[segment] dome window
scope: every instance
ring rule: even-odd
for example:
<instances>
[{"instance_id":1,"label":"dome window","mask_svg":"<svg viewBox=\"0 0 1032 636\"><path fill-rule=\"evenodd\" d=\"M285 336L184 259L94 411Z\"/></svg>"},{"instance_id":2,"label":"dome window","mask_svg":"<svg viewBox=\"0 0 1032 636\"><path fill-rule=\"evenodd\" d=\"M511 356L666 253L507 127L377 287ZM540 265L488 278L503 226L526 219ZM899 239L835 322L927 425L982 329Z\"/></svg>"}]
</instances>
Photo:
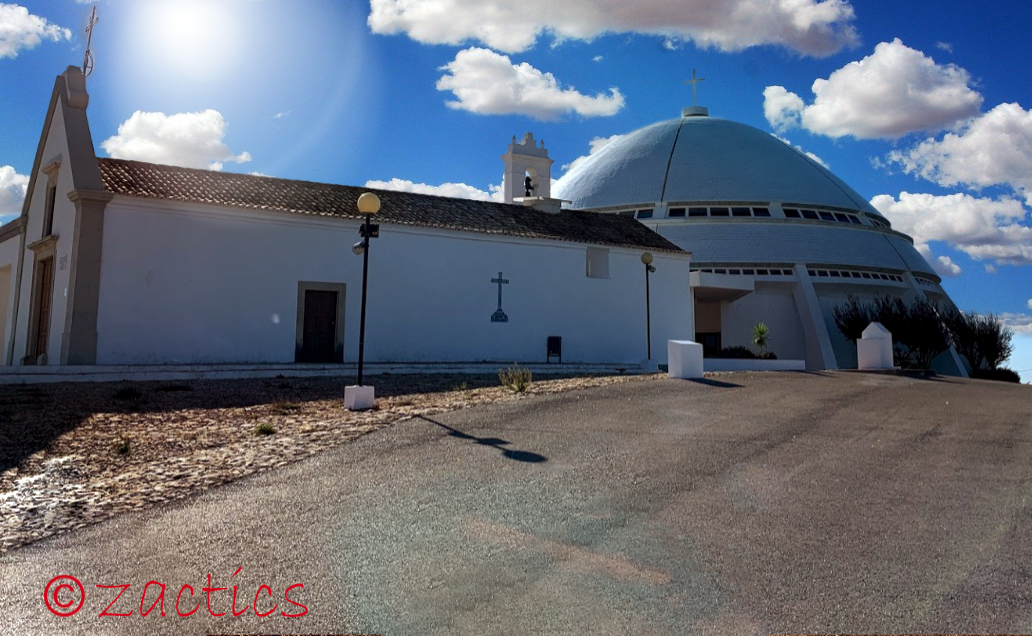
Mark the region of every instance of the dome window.
<instances>
[{"instance_id":1,"label":"dome window","mask_svg":"<svg viewBox=\"0 0 1032 636\"><path fill-rule=\"evenodd\" d=\"M653 210L649 209L637 210L637 217L635 218L642 219L648 219L652 218L653 214Z\"/></svg>"},{"instance_id":2,"label":"dome window","mask_svg":"<svg viewBox=\"0 0 1032 636\"><path fill-rule=\"evenodd\" d=\"M757 207L752 209L753 215L757 217L770 217L771 215L769 209L765 207Z\"/></svg>"},{"instance_id":3,"label":"dome window","mask_svg":"<svg viewBox=\"0 0 1032 636\"><path fill-rule=\"evenodd\" d=\"M729 209L725 207L714 207L710 208L710 212L711 216L716 217L725 217L729 216Z\"/></svg>"},{"instance_id":4,"label":"dome window","mask_svg":"<svg viewBox=\"0 0 1032 636\"><path fill-rule=\"evenodd\" d=\"M708 216L707 208L703 207L689 207L688 210L688 217L703 217Z\"/></svg>"},{"instance_id":5,"label":"dome window","mask_svg":"<svg viewBox=\"0 0 1032 636\"><path fill-rule=\"evenodd\" d=\"M835 217L831 212L827 212L821 211L819 213L820 219L827 221L835 221Z\"/></svg>"},{"instance_id":6,"label":"dome window","mask_svg":"<svg viewBox=\"0 0 1032 636\"><path fill-rule=\"evenodd\" d=\"M784 208L784 213L787 218L801 218L800 210L793 208Z\"/></svg>"},{"instance_id":7,"label":"dome window","mask_svg":"<svg viewBox=\"0 0 1032 636\"><path fill-rule=\"evenodd\" d=\"M685 217L686 209L682 207L676 208L670 208L668 212L668 218L681 218Z\"/></svg>"},{"instance_id":8,"label":"dome window","mask_svg":"<svg viewBox=\"0 0 1032 636\"><path fill-rule=\"evenodd\" d=\"M731 210L732 216L739 217L747 217L751 216L751 212L750 208L746 207L733 207Z\"/></svg>"}]
</instances>

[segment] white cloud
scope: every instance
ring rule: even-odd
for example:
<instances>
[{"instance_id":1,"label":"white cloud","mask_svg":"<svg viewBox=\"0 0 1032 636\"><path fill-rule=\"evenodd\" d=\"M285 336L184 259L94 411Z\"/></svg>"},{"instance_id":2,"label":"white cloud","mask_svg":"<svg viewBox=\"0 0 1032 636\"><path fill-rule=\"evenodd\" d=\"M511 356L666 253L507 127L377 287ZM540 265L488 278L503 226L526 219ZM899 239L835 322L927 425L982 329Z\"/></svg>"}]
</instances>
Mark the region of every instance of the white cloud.
<instances>
[{"instance_id":1,"label":"white cloud","mask_svg":"<svg viewBox=\"0 0 1032 636\"><path fill-rule=\"evenodd\" d=\"M440 69L450 73L441 77L435 85L439 91L452 91L458 100L446 102L449 107L479 114L519 114L542 120L553 120L565 113L574 112L586 117L613 115L624 107L624 98L617 88L611 88L608 95L603 93L593 97L582 94L571 88L562 88L552 73L545 73L526 63L512 64L509 58L486 49L470 48L458 52L454 60Z\"/></svg>"},{"instance_id":2,"label":"white cloud","mask_svg":"<svg viewBox=\"0 0 1032 636\"><path fill-rule=\"evenodd\" d=\"M110 137L101 144L110 157L193 168L221 170L226 161L241 163L252 160L248 152L235 155L223 142L227 126L222 115L217 111L209 109L202 112L167 115L161 113L136 111L129 119L119 126L117 135Z\"/></svg>"},{"instance_id":3,"label":"white cloud","mask_svg":"<svg viewBox=\"0 0 1032 636\"><path fill-rule=\"evenodd\" d=\"M18 174L12 166L0 166L0 223L4 223L21 214L22 205L26 194L29 176Z\"/></svg>"},{"instance_id":4,"label":"white cloud","mask_svg":"<svg viewBox=\"0 0 1032 636\"><path fill-rule=\"evenodd\" d=\"M618 133L609 137L596 137L589 141L589 151L588 155L581 156L575 159L570 163L562 166L563 171L567 172L579 165L590 156L596 153L604 147L622 136Z\"/></svg>"},{"instance_id":5,"label":"white cloud","mask_svg":"<svg viewBox=\"0 0 1032 636\"><path fill-rule=\"evenodd\" d=\"M878 44L873 54L836 70L826 79L816 79L811 87L815 97L812 104L804 106L801 97L779 86L766 87L764 113L771 125L780 131L797 124L814 133L836 138L844 136L859 138L897 138L916 131L939 130L978 114L983 97L967 85L972 81L966 70L954 65L938 65L929 57L897 40Z\"/></svg>"},{"instance_id":6,"label":"white cloud","mask_svg":"<svg viewBox=\"0 0 1032 636\"><path fill-rule=\"evenodd\" d=\"M800 97L781 86L767 86L764 91L764 116L775 130L781 132L800 125L802 113L806 105Z\"/></svg>"},{"instance_id":7,"label":"white cloud","mask_svg":"<svg viewBox=\"0 0 1032 636\"><path fill-rule=\"evenodd\" d=\"M970 121L959 131L946 134L941 140L929 139L908 150L893 151L888 157L889 161L897 163L907 172L945 186L961 185L977 189L988 186L1004 184L1025 197L1028 204L1032 205L1032 111L1025 111L1018 103L999 104L990 111Z\"/></svg>"},{"instance_id":8,"label":"white cloud","mask_svg":"<svg viewBox=\"0 0 1032 636\"><path fill-rule=\"evenodd\" d=\"M50 23L44 18L29 13L28 9L16 4L0 3L0 59L7 57L15 58L20 50L34 48L44 39L56 42L71 39L71 30Z\"/></svg>"},{"instance_id":9,"label":"white cloud","mask_svg":"<svg viewBox=\"0 0 1032 636\"><path fill-rule=\"evenodd\" d=\"M472 41L478 41L494 49L512 53L530 49L542 35L557 40L590 40L603 34L636 33L661 37L667 42L690 40L700 47L734 51L765 44L780 45L805 55L827 56L856 43L853 8L847 0L643 0L632 2L625 0L527 0L518 3L507 0L371 0L368 22L373 32L383 34L405 33L414 40L425 43L460 45Z\"/></svg>"},{"instance_id":10,"label":"white cloud","mask_svg":"<svg viewBox=\"0 0 1032 636\"><path fill-rule=\"evenodd\" d=\"M950 43L942 41L938 41L935 43L935 47L948 53L953 53L953 47Z\"/></svg>"},{"instance_id":11,"label":"white cloud","mask_svg":"<svg viewBox=\"0 0 1032 636\"><path fill-rule=\"evenodd\" d=\"M596 55L591 59L595 62L602 62L605 58L601 55Z\"/></svg>"},{"instance_id":12,"label":"white cloud","mask_svg":"<svg viewBox=\"0 0 1032 636\"><path fill-rule=\"evenodd\" d=\"M1012 313L1005 312L999 315L1001 322L1009 327L1016 333L1032 335L1032 315Z\"/></svg>"},{"instance_id":13,"label":"white cloud","mask_svg":"<svg viewBox=\"0 0 1032 636\"><path fill-rule=\"evenodd\" d=\"M393 178L389 181L370 180L366 182L365 187L380 189L448 197L488 201L503 201L503 194L500 186L490 186L490 193L462 183L446 183L439 185L430 185L397 178Z\"/></svg>"},{"instance_id":14,"label":"white cloud","mask_svg":"<svg viewBox=\"0 0 1032 636\"><path fill-rule=\"evenodd\" d=\"M1028 224L1028 213L1019 200L979 198L960 193L942 196L902 192L897 200L889 195L880 195L873 198L870 203L890 220L894 228L911 236L927 259L931 253L927 245L930 241L942 241L978 260L988 261L990 265L1032 265L1032 228Z\"/></svg>"},{"instance_id":15,"label":"white cloud","mask_svg":"<svg viewBox=\"0 0 1032 636\"><path fill-rule=\"evenodd\" d=\"M801 146L791 143L790 141L775 134L772 134L775 138L792 147L823 167L828 169L829 165L821 158L815 154L804 150Z\"/></svg>"},{"instance_id":16,"label":"white cloud","mask_svg":"<svg viewBox=\"0 0 1032 636\"><path fill-rule=\"evenodd\" d=\"M1029 299L1028 304L1028 306L1031 310L1032 308L1032 299Z\"/></svg>"},{"instance_id":17,"label":"white cloud","mask_svg":"<svg viewBox=\"0 0 1032 636\"><path fill-rule=\"evenodd\" d=\"M954 262L954 259L947 256L940 256L937 258L929 258L927 254L925 257L935 270L935 273L944 278L955 278L965 273L959 264ZM932 253L929 250L929 255Z\"/></svg>"}]
</instances>

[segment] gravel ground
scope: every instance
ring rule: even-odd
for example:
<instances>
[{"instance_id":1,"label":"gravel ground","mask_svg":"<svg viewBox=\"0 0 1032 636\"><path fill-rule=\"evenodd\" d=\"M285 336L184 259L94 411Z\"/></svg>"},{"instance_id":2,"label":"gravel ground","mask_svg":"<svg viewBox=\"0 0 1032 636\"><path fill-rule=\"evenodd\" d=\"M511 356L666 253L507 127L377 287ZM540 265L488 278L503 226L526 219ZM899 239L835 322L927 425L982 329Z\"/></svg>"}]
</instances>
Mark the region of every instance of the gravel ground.
<instances>
[{"instance_id":1,"label":"gravel ground","mask_svg":"<svg viewBox=\"0 0 1032 636\"><path fill-rule=\"evenodd\" d=\"M495 375L387 375L374 378L378 397L374 410L353 413L342 408L342 378L309 378L89 384L74 383L0 387L0 553L70 529L81 528L125 511L144 509L309 456L410 417L440 413L466 407L623 382L647 381L661 376L566 377L535 381L525 393L517 394L501 386Z\"/></svg>"}]
</instances>

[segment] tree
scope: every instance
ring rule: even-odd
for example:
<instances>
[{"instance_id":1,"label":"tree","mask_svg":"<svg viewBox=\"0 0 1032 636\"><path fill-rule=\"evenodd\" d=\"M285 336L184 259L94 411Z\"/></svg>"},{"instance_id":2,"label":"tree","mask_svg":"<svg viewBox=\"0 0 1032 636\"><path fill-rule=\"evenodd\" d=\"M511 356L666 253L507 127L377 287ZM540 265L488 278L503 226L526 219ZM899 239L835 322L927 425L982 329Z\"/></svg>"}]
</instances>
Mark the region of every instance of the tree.
<instances>
[{"instance_id":1,"label":"tree","mask_svg":"<svg viewBox=\"0 0 1032 636\"><path fill-rule=\"evenodd\" d=\"M974 376L983 371L996 371L1009 357L1013 349L1012 341L1013 331L1005 325L996 314L979 314L972 312L963 313L954 307L943 313L943 321L952 342L957 351L967 359Z\"/></svg>"},{"instance_id":2,"label":"tree","mask_svg":"<svg viewBox=\"0 0 1032 636\"><path fill-rule=\"evenodd\" d=\"M845 304L834 307L833 314L836 325L846 338L855 344L861 337L864 330L874 319L872 315L873 307L860 302L856 296L849 295Z\"/></svg>"},{"instance_id":3,"label":"tree","mask_svg":"<svg viewBox=\"0 0 1032 636\"><path fill-rule=\"evenodd\" d=\"M936 306L921 297L908 305L901 297L887 295L875 298L874 303L862 303L854 296L849 296L846 303L835 308L833 314L836 324L845 337L854 343L862 337L862 332L872 322L879 322L892 334L894 345L894 362L902 368L919 369L928 369L933 359L948 348L949 343Z\"/></svg>"}]
</instances>

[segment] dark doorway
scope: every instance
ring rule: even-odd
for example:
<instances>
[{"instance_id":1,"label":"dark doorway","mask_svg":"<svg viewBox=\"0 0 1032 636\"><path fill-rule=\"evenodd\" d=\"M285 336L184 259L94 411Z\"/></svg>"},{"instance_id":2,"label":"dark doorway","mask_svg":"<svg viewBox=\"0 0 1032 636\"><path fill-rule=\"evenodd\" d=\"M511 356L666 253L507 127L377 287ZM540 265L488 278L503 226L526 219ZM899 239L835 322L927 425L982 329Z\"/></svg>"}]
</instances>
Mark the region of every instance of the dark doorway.
<instances>
[{"instance_id":1,"label":"dark doorway","mask_svg":"<svg viewBox=\"0 0 1032 636\"><path fill-rule=\"evenodd\" d=\"M328 363L339 362L336 355L335 338L337 319L338 292L332 291L305 290L302 346L298 362L307 363Z\"/></svg>"},{"instance_id":2,"label":"dark doorway","mask_svg":"<svg viewBox=\"0 0 1032 636\"><path fill-rule=\"evenodd\" d=\"M47 258L38 262L36 289L38 294L35 317L33 348L30 353L30 357L35 359L47 352L49 341L49 335L53 289L53 258Z\"/></svg>"},{"instance_id":3,"label":"dark doorway","mask_svg":"<svg viewBox=\"0 0 1032 636\"><path fill-rule=\"evenodd\" d=\"M721 332L696 332L696 341L703 346L703 354L704 358L713 358L718 356L721 350Z\"/></svg>"}]
</instances>

